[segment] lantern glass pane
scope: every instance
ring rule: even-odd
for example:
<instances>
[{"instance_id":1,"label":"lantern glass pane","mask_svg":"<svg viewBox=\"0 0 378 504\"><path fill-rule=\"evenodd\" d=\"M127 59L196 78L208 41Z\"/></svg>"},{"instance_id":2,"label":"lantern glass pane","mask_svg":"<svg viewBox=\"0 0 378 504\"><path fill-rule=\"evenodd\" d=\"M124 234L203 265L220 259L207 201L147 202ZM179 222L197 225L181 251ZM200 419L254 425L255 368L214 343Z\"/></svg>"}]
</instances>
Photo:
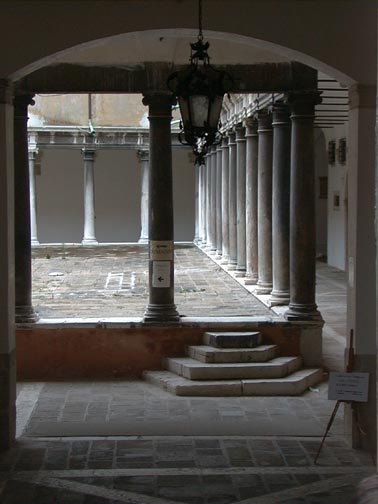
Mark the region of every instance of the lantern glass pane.
<instances>
[{"instance_id":1,"label":"lantern glass pane","mask_svg":"<svg viewBox=\"0 0 378 504\"><path fill-rule=\"evenodd\" d=\"M187 99L182 98L184 97L179 97L178 102L179 100L179 106L182 119L182 122L184 126L190 121L189 111Z\"/></svg>"},{"instance_id":2,"label":"lantern glass pane","mask_svg":"<svg viewBox=\"0 0 378 504\"><path fill-rule=\"evenodd\" d=\"M210 106L209 123L210 127L213 128L218 129L218 127L222 106L223 100L223 96L217 95L214 99Z\"/></svg>"},{"instance_id":3,"label":"lantern glass pane","mask_svg":"<svg viewBox=\"0 0 378 504\"><path fill-rule=\"evenodd\" d=\"M193 127L203 128L208 122L209 97L204 95L193 95L189 97L189 103L192 123Z\"/></svg>"}]
</instances>

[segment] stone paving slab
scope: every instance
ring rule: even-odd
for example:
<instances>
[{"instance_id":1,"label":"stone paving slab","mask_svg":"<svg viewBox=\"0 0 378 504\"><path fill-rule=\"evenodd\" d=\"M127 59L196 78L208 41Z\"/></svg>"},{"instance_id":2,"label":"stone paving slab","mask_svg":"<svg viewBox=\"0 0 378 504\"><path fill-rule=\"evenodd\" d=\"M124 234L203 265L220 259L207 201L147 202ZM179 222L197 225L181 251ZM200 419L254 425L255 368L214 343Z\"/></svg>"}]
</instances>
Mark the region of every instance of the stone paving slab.
<instances>
[{"instance_id":1,"label":"stone paving slab","mask_svg":"<svg viewBox=\"0 0 378 504\"><path fill-rule=\"evenodd\" d=\"M33 248L33 305L41 317L142 317L148 302L148 245L131 244L127 245L86 247L41 247ZM272 316L272 312L246 290L194 245L175 244L175 301L180 315L201 317L232 316Z\"/></svg>"},{"instance_id":2,"label":"stone paving slab","mask_svg":"<svg viewBox=\"0 0 378 504\"><path fill-rule=\"evenodd\" d=\"M327 443L317 465L313 464L314 449L318 447L319 438L267 438L245 437L222 438L206 437L145 437L147 438L63 439L31 441L23 438L14 449L0 457L0 495L2 504L50 504L55 503L102 504L176 504L181 503L212 504L275 504L302 502L306 504L346 504L353 493L357 482L375 471L367 454L349 450L344 440L332 439Z\"/></svg>"}]
</instances>

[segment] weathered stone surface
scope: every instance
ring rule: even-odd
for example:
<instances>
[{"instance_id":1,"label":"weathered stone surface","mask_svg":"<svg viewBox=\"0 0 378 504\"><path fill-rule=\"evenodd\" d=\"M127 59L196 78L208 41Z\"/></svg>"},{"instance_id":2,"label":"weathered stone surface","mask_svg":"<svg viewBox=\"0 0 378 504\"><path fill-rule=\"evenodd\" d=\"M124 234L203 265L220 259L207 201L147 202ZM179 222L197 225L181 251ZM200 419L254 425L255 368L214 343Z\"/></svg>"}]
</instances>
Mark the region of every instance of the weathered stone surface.
<instances>
[{"instance_id":1,"label":"weathered stone surface","mask_svg":"<svg viewBox=\"0 0 378 504\"><path fill-rule=\"evenodd\" d=\"M209 363L244 362L258 362L270 360L277 356L278 352L278 345L261 345L253 349L245 349L215 348L211 346L203 345L197 346L188 346L188 356L199 361Z\"/></svg>"},{"instance_id":2,"label":"weathered stone surface","mask_svg":"<svg viewBox=\"0 0 378 504\"><path fill-rule=\"evenodd\" d=\"M219 348L251 348L255 347L261 343L261 334L258 332L230 332L214 333L206 332L204 335L204 342L205 344Z\"/></svg>"}]
</instances>

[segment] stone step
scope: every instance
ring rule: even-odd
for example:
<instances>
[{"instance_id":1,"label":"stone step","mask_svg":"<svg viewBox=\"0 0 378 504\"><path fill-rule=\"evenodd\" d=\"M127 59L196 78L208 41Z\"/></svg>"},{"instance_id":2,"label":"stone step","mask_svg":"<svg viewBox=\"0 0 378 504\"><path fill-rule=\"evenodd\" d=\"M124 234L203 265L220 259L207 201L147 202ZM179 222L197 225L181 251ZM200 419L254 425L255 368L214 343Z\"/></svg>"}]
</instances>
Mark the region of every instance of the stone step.
<instances>
[{"instance_id":1,"label":"stone step","mask_svg":"<svg viewBox=\"0 0 378 504\"><path fill-rule=\"evenodd\" d=\"M261 344L262 337L260 332L205 332L203 338L203 342L205 345L212 346L218 348L253 348Z\"/></svg>"},{"instance_id":2,"label":"stone step","mask_svg":"<svg viewBox=\"0 0 378 504\"><path fill-rule=\"evenodd\" d=\"M318 368L314 369L302 369L282 378L276 379L234 380L192 381L168 371L146 371L143 378L150 383L157 385L171 393L181 396L201 396L205 397L240 396L291 396L303 394L309 387L313 386L322 381L323 375L322 370Z\"/></svg>"},{"instance_id":3,"label":"stone step","mask_svg":"<svg viewBox=\"0 0 378 504\"><path fill-rule=\"evenodd\" d=\"M277 345L263 345L253 348L215 348L211 346L203 345L196 346L189 346L187 349L187 355L193 359L207 363L233 363L237 362L241 363L250 362L262 362L270 360L277 356L279 350Z\"/></svg>"},{"instance_id":4,"label":"stone step","mask_svg":"<svg viewBox=\"0 0 378 504\"><path fill-rule=\"evenodd\" d=\"M167 358L165 361L166 368L170 371L186 378L193 380L221 380L244 379L273 378L283 377L299 369L302 365L302 361L301 357L281 357L275 358L268 362L232 363L204 363L188 357L182 358Z\"/></svg>"}]
</instances>

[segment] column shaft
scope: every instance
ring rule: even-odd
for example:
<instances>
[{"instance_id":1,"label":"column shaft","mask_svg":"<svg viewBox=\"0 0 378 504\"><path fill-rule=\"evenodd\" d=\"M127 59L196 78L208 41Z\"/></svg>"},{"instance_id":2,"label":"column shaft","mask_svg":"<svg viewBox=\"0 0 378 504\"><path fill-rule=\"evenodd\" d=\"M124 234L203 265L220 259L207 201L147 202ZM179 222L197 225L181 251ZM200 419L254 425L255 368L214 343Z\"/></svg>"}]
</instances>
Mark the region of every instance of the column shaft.
<instances>
[{"instance_id":1,"label":"column shaft","mask_svg":"<svg viewBox=\"0 0 378 504\"><path fill-rule=\"evenodd\" d=\"M14 97L14 147L15 185L15 277L16 299L16 322L20 323L35 322L39 317L35 312L32 305L32 277L31 244L30 199L29 163L28 148L27 123L28 105L34 103L30 95L24 95Z\"/></svg>"},{"instance_id":2,"label":"column shaft","mask_svg":"<svg viewBox=\"0 0 378 504\"><path fill-rule=\"evenodd\" d=\"M269 294L272 289L272 118L270 113L261 110L258 115L258 150L259 154L258 159L258 279L256 293L261 294Z\"/></svg>"},{"instance_id":3,"label":"column shaft","mask_svg":"<svg viewBox=\"0 0 378 504\"><path fill-rule=\"evenodd\" d=\"M199 207L200 201L200 165L196 163L195 163L194 167L195 171L195 224L194 243L198 243L200 240L200 211Z\"/></svg>"},{"instance_id":4,"label":"column shaft","mask_svg":"<svg viewBox=\"0 0 378 504\"><path fill-rule=\"evenodd\" d=\"M314 107L320 98L318 92L293 92L288 96L291 107L292 134L291 147L291 182L290 207L290 304L285 316L288 320L310 320L319 319L320 315L315 302L315 261L316 257L315 238L315 191L314 168L314 144L313 133Z\"/></svg>"},{"instance_id":5,"label":"column shaft","mask_svg":"<svg viewBox=\"0 0 378 504\"><path fill-rule=\"evenodd\" d=\"M222 263L227 264L229 260L229 156L228 137L224 136L222 140Z\"/></svg>"},{"instance_id":6,"label":"column shaft","mask_svg":"<svg viewBox=\"0 0 378 504\"><path fill-rule=\"evenodd\" d=\"M39 243L38 239L37 216L36 192L35 175L35 161L38 154L38 150L29 150L29 171L30 193L30 212L31 234L31 245L38 245Z\"/></svg>"},{"instance_id":7,"label":"column shaft","mask_svg":"<svg viewBox=\"0 0 378 504\"><path fill-rule=\"evenodd\" d=\"M271 305L279 305L288 304L290 299L290 265L289 261L290 251L290 164L291 134L290 111L288 106L282 103L276 103L273 108L273 193L272 226L273 230L272 237L273 261L273 287L270 302Z\"/></svg>"},{"instance_id":8,"label":"column shaft","mask_svg":"<svg viewBox=\"0 0 378 504\"><path fill-rule=\"evenodd\" d=\"M201 240L202 246L206 246L207 236L207 167L208 159L205 155L205 161L201 168L201 183L202 187L201 194L201 216L202 214L201 223Z\"/></svg>"},{"instance_id":9,"label":"column shaft","mask_svg":"<svg viewBox=\"0 0 378 504\"><path fill-rule=\"evenodd\" d=\"M82 241L82 245L96 245L98 244L95 233L95 202L94 179L94 163L96 152L93 146L88 148L87 147L82 150L84 162L84 233Z\"/></svg>"},{"instance_id":10,"label":"column shaft","mask_svg":"<svg viewBox=\"0 0 378 504\"><path fill-rule=\"evenodd\" d=\"M221 145L218 145L216 151L216 181L217 185L216 190L216 235L217 253L219 259L222 255L222 150Z\"/></svg>"},{"instance_id":11,"label":"column shaft","mask_svg":"<svg viewBox=\"0 0 378 504\"><path fill-rule=\"evenodd\" d=\"M148 193L149 175L149 152L146 150L139 150L138 155L139 163L141 171L141 233L138 242L144 244L148 243L148 219L149 197Z\"/></svg>"},{"instance_id":12,"label":"column shaft","mask_svg":"<svg viewBox=\"0 0 378 504\"><path fill-rule=\"evenodd\" d=\"M0 299L0 428L0 451L9 449L15 440L16 424L16 351L14 317L15 299L15 271L14 264L15 260L14 247L14 156L13 133L14 115L13 111L11 85L6 81L0 80L0 215L0 276L1 280Z\"/></svg>"},{"instance_id":13,"label":"column shaft","mask_svg":"<svg viewBox=\"0 0 378 504\"><path fill-rule=\"evenodd\" d=\"M211 150L206 157L206 246L208 250L211 248L211 241L213 234L211 220L212 215L211 208L211 185L212 163L212 155Z\"/></svg>"},{"instance_id":14,"label":"column shaft","mask_svg":"<svg viewBox=\"0 0 378 504\"><path fill-rule=\"evenodd\" d=\"M237 276L244 276L246 271L246 147L245 128L240 125L236 127L236 138L237 160L237 267L236 265Z\"/></svg>"},{"instance_id":15,"label":"column shaft","mask_svg":"<svg viewBox=\"0 0 378 504\"><path fill-rule=\"evenodd\" d=\"M171 136L170 125L171 121L172 97L166 94L153 94L144 96L143 103L149 106L150 138L149 201L149 303L144 316L144 321L149 323L168 322L176 322L180 319L174 302L174 237L173 214L173 192L172 169Z\"/></svg>"},{"instance_id":16,"label":"column shaft","mask_svg":"<svg viewBox=\"0 0 378 504\"><path fill-rule=\"evenodd\" d=\"M216 203L217 181L216 153L216 148L212 146L211 150L210 161L210 193L209 216L209 238L210 252L215 253L217 248L217 239L216 216Z\"/></svg>"},{"instance_id":17,"label":"column shaft","mask_svg":"<svg viewBox=\"0 0 378 504\"><path fill-rule=\"evenodd\" d=\"M257 120L251 117L246 120L246 269L247 267L245 284L250 285L256 284L258 279L258 237L257 233L258 227L258 215L257 211L258 193L258 143Z\"/></svg>"},{"instance_id":18,"label":"column shaft","mask_svg":"<svg viewBox=\"0 0 378 504\"><path fill-rule=\"evenodd\" d=\"M236 141L235 132L231 131L229 134L229 270L236 270L237 260L237 168L236 145Z\"/></svg>"}]
</instances>

